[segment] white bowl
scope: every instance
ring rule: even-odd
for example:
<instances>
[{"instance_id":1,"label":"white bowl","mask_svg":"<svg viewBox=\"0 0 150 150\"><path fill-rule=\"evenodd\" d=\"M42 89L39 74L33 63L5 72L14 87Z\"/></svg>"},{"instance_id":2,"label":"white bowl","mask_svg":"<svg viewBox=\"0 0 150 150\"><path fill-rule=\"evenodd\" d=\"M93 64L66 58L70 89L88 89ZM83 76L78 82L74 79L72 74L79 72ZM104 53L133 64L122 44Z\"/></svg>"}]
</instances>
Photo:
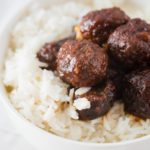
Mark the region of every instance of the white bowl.
<instances>
[{"instance_id":1,"label":"white bowl","mask_svg":"<svg viewBox=\"0 0 150 150\"><path fill-rule=\"evenodd\" d=\"M38 149L41 150L51 150L49 149L58 150L62 149L65 150L69 149L74 150L132 150L134 149L139 150L143 149L144 150L149 150L150 144L150 136L146 136L142 138L134 140L132 140L124 142L117 143L103 144L90 143L80 142L74 141L62 138L55 135L47 132L37 127L22 117L14 108L11 104L8 98L8 96L6 92L2 83L2 78L1 76L0 83L0 99L2 102L3 107L5 108L8 113L9 116L14 125L20 134L25 137L28 141ZM7 17L3 20L3 24L1 24L0 31L0 70L2 71L4 60L5 53L7 49L7 46L9 33L12 27L17 20L20 15L29 4L30 4L31 0L25 0L23 1L15 0L14 4L15 7L10 8ZM150 1L146 0L144 1L147 2L147 6ZM52 3L52 1L48 0L46 1ZM16 1L17 5L15 5Z\"/></svg>"}]
</instances>

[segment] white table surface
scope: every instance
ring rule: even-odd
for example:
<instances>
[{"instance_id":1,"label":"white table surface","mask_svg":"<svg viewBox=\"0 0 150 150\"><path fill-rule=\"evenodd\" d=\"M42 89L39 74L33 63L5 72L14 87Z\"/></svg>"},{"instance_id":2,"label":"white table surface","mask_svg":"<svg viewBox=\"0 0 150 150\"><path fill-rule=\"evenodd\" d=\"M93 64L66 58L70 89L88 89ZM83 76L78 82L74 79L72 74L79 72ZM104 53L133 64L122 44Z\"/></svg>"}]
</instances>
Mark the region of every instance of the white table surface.
<instances>
[{"instance_id":1,"label":"white table surface","mask_svg":"<svg viewBox=\"0 0 150 150\"><path fill-rule=\"evenodd\" d=\"M28 143L25 139L16 132L7 115L7 114L1 105L0 106L0 150L35 150L32 146L32 145ZM18 6L20 2L25 0L0 0L0 24L4 21L2 20L8 18L5 16L9 15L9 12L10 8L13 8L17 1L17 4Z\"/></svg>"},{"instance_id":2,"label":"white table surface","mask_svg":"<svg viewBox=\"0 0 150 150\"><path fill-rule=\"evenodd\" d=\"M5 111L0 104L0 150L35 150L32 145L28 143L25 139L16 132L7 115Z\"/></svg>"}]
</instances>

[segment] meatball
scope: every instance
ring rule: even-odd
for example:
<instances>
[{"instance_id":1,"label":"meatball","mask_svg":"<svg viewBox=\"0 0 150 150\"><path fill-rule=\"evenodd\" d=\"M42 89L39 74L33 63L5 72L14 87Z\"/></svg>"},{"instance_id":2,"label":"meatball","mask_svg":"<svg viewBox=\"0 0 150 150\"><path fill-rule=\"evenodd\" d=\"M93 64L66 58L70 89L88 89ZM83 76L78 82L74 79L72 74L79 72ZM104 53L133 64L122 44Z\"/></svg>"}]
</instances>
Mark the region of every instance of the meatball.
<instances>
[{"instance_id":1,"label":"meatball","mask_svg":"<svg viewBox=\"0 0 150 150\"><path fill-rule=\"evenodd\" d=\"M109 50L114 59L124 67L124 69L129 70L131 70L136 69L140 67L147 66L150 61L150 24L148 24L144 21L140 19L134 19L130 21L125 25L119 27L111 34L109 38L108 43Z\"/></svg>"},{"instance_id":2,"label":"meatball","mask_svg":"<svg viewBox=\"0 0 150 150\"><path fill-rule=\"evenodd\" d=\"M114 80L112 79L114 79L118 76L124 73L123 72L123 71L120 65L118 64L117 63L114 59L113 61L113 59L110 55L108 61L109 62L107 75L108 79Z\"/></svg>"},{"instance_id":3,"label":"meatball","mask_svg":"<svg viewBox=\"0 0 150 150\"><path fill-rule=\"evenodd\" d=\"M82 20L79 26L76 27L77 37L77 38L81 39L81 35L83 39L89 39L98 44L101 45L107 42L109 36L117 27L126 23L129 21L129 18L123 11L116 7L112 8L106 9L104 9L90 12L82 18Z\"/></svg>"},{"instance_id":4,"label":"meatball","mask_svg":"<svg viewBox=\"0 0 150 150\"><path fill-rule=\"evenodd\" d=\"M77 111L79 115L79 119L82 120L90 120L95 119L106 114L110 109L112 106L115 99L116 89L112 82L108 81L102 85L98 87L98 86L93 88L88 92L84 94L79 96L80 95L76 96L75 102L79 98L86 98L90 103L90 107L89 109L77 110Z\"/></svg>"},{"instance_id":5,"label":"meatball","mask_svg":"<svg viewBox=\"0 0 150 150\"><path fill-rule=\"evenodd\" d=\"M124 80L124 94L123 98L125 106L125 111L134 115L138 117L140 117L144 119L149 118L150 118L150 69L145 69L147 70L138 71L134 71L134 72L127 75Z\"/></svg>"},{"instance_id":6,"label":"meatball","mask_svg":"<svg viewBox=\"0 0 150 150\"><path fill-rule=\"evenodd\" d=\"M110 57L109 58L109 64L107 74L107 79L112 81L116 87L116 99L120 99L122 98L123 82L123 78L125 74L124 72L116 62Z\"/></svg>"},{"instance_id":7,"label":"meatball","mask_svg":"<svg viewBox=\"0 0 150 150\"><path fill-rule=\"evenodd\" d=\"M57 59L57 55L60 48L63 43L70 39L73 39L73 37L67 37L69 38L65 38L61 40L54 42L47 43L39 50L37 54L37 59L38 57L39 61L46 63L47 65L46 69L51 70L56 70L57 65L56 61Z\"/></svg>"},{"instance_id":8,"label":"meatball","mask_svg":"<svg viewBox=\"0 0 150 150\"><path fill-rule=\"evenodd\" d=\"M58 54L57 65L57 70L59 75L62 80L75 87L86 87L93 86L97 84L102 81L106 77L108 62L108 57L104 49L99 47L98 45L91 42L92 41L84 40L79 41L73 40L69 40L62 45Z\"/></svg>"}]
</instances>

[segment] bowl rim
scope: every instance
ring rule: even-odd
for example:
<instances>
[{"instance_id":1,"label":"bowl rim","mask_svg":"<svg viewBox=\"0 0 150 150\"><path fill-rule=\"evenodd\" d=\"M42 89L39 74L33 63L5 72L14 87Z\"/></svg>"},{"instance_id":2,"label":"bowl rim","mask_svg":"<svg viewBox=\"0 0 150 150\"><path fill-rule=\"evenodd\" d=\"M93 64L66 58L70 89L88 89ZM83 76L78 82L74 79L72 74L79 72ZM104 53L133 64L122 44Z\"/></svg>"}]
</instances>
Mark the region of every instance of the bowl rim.
<instances>
[{"instance_id":1,"label":"bowl rim","mask_svg":"<svg viewBox=\"0 0 150 150\"><path fill-rule=\"evenodd\" d=\"M83 146L96 147L103 148L107 147L107 148L111 147L112 148L121 146L125 146L130 144L134 144L140 142L144 142L145 140L149 140L150 142L150 135L148 135L135 139L124 141L117 142L111 143L93 143L82 141L78 141L70 139L65 138L52 133L45 130L41 128L40 128L31 122L27 120L24 116L19 113L11 103L9 99L6 91L3 84L2 78L1 77L0 86L0 98L2 102L5 107L4 109L6 109L10 111L13 115L14 116L18 118L18 119L26 124L32 128L33 128L38 132L40 132L47 135L47 136L51 136L51 137L56 139L57 140L61 140L59 141L66 142L72 144L77 144ZM0 37L8 32L9 35L9 33L8 28L12 29L12 25L11 27L8 25L11 25L13 21L12 20L17 17L17 20L14 24L17 22L21 15L25 10L34 0L29 0L25 3L19 8L17 9L15 14L11 14L11 17L5 21L3 25L1 26L0 31ZM4 62L3 60L3 64L4 66ZM6 50L7 49L3 50L6 51Z\"/></svg>"}]
</instances>

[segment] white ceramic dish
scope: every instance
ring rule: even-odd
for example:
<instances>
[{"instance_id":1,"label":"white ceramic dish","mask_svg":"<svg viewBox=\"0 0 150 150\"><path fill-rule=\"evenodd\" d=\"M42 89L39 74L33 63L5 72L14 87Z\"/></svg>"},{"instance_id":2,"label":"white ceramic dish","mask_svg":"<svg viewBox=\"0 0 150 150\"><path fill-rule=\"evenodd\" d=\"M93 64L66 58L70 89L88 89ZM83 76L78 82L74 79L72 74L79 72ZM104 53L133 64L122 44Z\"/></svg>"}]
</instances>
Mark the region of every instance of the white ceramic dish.
<instances>
[{"instance_id":1,"label":"white ceramic dish","mask_svg":"<svg viewBox=\"0 0 150 150\"><path fill-rule=\"evenodd\" d=\"M58 150L62 149L65 150L69 149L74 150L132 150L134 149L139 150L143 149L144 150L149 150L150 144L150 136L146 136L142 138L125 142L105 144L97 144L78 142L62 138L47 132L37 127L29 122L20 115L13 107L10 103L8 97L1 81L0 82L0 99L4 108L6 109L11 120L14 124L20 134L25 137L28 141L38 149L41 150L50 150L48 149ZM29 0L23 1L19 3L18 4L19 0L15 0L14 4L15 3L17 3L16 7L9 9L9 12L3 21L3 24L1 24L0 33L0 70L2 71L5 53L6 52L9 33L13 25L24 10L31 2L31 0ZM146 0L142 2L146 4L150 4L150 1ZM52 0L45 0L45 2L52 2ZM43 1L41 0L40 1L43 3Z\"/></svg>"}]
</instances>

